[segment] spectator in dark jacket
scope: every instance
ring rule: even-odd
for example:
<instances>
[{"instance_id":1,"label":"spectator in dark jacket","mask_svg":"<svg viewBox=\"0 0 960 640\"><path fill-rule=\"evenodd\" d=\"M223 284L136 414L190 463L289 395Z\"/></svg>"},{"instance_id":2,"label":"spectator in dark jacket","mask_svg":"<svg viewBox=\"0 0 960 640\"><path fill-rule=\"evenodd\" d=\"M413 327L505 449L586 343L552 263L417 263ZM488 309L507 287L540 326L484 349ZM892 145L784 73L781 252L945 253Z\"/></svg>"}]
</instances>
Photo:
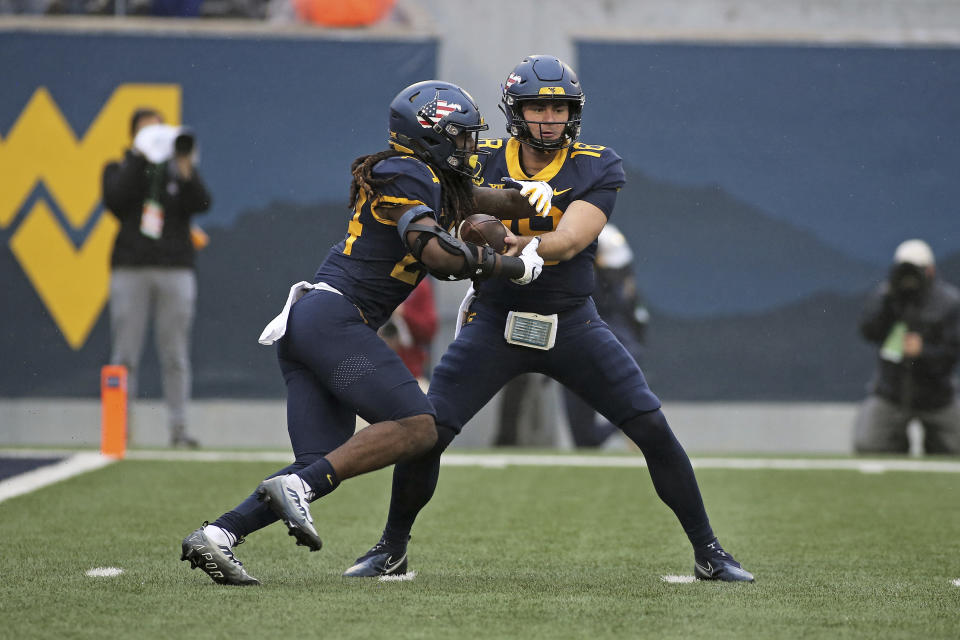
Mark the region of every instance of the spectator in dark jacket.
<instances>
[{"instance_id":1,"label":"spectator in dark jacket","mask_svg":"<svg viewBox=\"0 0 960 640\"><path fill-rule=\"evenodd\" d=\"M933 253L925 241L907 240L897 248L889 277L872 295L865 308L860 327L863 337L879 346L877 371L871 386L871 393L859 411L855 425L855 451L905 453L909 450L907 427L916 418L924 429L924 449L926 453L960 454L960 407L957 402L953 371L960 357L960 290L937 278Z\"/></svg>"},{"instance_id":2,"label":"spectator in dark jacket","mask_svg":"<svg viewBox=\"0 0 960 640\"><path fill-rule=\"evenodd\" d=\"M197 443L186 431L186 409L190 395L191 373L189 346L196 296L195 249L191 236L191 217L210 208L210 196L194 165L193 135L185 130L164 125L160 114L152 109L138 109L131 119L132 146L121 161L108 164L103 171L103 203L121 222L111 257L110 308L112 348L111 363L125 365L128 370L128 391L131 398L136 396L137 372L148 322L152 320L169 421L171 446L196 447Z\"/></svg>"}]
</instances>

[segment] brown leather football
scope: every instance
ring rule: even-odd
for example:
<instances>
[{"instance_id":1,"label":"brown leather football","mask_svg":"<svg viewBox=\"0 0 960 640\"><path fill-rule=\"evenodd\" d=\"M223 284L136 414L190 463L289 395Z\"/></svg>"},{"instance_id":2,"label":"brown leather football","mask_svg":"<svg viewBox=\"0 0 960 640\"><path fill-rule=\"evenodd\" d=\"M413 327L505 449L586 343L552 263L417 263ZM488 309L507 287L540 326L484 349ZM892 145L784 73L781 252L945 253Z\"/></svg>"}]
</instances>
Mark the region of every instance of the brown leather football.
<instances>
[{"instance_id":1,"label":"brown leather football","mask_svg":"<svg viewBox=\"0 0 960 640\"><path fill-rule=\"evenodd\" d=\"M465 219L458 227L457 234L460 239L474 244L491 246L497 253L502 253L508 248L505 242L506 228L498 218L487 214L473 214Z\"/></svg>"}]
</instances>

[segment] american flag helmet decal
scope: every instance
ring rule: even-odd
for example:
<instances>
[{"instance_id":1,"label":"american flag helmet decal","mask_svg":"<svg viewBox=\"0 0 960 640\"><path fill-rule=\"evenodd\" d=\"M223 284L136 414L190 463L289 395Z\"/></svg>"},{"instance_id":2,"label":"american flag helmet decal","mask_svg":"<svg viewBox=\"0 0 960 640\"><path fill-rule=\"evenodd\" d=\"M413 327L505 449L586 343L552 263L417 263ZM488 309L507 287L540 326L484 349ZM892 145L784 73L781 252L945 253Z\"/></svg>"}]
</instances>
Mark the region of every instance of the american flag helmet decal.
<instances>
[{"instance_id":1,"label":"american flag helmet decal","mask_svg":"<svg viewBox=\"0 0 960 640\"><path fill-rule=\"evenodd\" d=\"M450 103L439 98L439 91L437 97L432 101L423 106L417 113L418 122L425 128L431 128L443 118L452 112L462 110L461 105L454 103Z\"/></svg>"}]
</instances>

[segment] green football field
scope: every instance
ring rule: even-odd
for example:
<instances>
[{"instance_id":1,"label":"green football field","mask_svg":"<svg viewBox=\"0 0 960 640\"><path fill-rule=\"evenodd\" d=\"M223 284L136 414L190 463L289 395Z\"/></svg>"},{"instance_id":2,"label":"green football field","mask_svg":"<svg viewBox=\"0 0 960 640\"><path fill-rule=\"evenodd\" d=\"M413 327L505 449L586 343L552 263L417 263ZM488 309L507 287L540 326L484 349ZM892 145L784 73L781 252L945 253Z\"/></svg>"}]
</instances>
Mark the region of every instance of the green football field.
<instances>
[{"instance_id":1,"label":"green football field","mask_svg":"<svg viewBox=\"0 0 960 640\"><path fill-rule=\"evenodd\" d=\"M388 505L390 470L350 480L312 509L325 544L316 554L296 545L280 524L252 535L236 552L262 587L220 587L179 559L180 541L191 530L236 504L281 462L128 459L0 503L0 638L604 638L960 638L960 465L954 458L952 470L834 469L835 458L819 469L722 468L698 467L697 474L712 523L724 546L758 577L754 584L692 583L693 554L676 520L654 493L646 469L596 466L500 465L482 455L492 466L444 466L436 497L419 519L410 548L412 581L345 580L339 574L378 538ZM121 568L114 577L88 577L94 568Z\"/></svg>"}]
</instances>

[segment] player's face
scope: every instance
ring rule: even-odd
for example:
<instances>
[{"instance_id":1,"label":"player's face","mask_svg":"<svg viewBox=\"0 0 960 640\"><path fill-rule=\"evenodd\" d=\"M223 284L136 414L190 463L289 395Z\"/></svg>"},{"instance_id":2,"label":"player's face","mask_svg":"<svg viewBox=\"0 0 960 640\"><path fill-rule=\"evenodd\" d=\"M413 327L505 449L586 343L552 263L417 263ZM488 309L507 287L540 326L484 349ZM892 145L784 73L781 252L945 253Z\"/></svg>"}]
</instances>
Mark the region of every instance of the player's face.
<instances>
[{"instance_id":1,"label":"player's face","mask_svg":"<svg viewBox=\"0 0 960 640\"><path fill-rule=\"evenodd\" d=\"M481 168L479 157L476 153L479 132L464 132L456 136L453 140L456 146L457 152L455 153L465 165L459 170L464 173L467 173L474 177L478 174Z\"/></svg>"},{"instance_id":2,"label":"player's face","mask_svg":"<svg viewBox=\"0 0 960 640\"><path fill-rule=\"evenodd\" d=\"M536 101L525 102L522 107L523 118L527 121L533 136L545 142L557 141L561 139L567 122L569 118L569 106L566 101L555 100L545 101L534 100Z\"/></svg>"},{"instance_id":3,"label":"player's face","mask_svg":"<svg viewBox=\"0 0 960 640\"><path fill-rule=\"evenodd\" d=\"M455 137L456 147L459 150L468 151L473 152L476 148L476 138L473 132L464 132Z\"/></svg>"}]
</instances>

